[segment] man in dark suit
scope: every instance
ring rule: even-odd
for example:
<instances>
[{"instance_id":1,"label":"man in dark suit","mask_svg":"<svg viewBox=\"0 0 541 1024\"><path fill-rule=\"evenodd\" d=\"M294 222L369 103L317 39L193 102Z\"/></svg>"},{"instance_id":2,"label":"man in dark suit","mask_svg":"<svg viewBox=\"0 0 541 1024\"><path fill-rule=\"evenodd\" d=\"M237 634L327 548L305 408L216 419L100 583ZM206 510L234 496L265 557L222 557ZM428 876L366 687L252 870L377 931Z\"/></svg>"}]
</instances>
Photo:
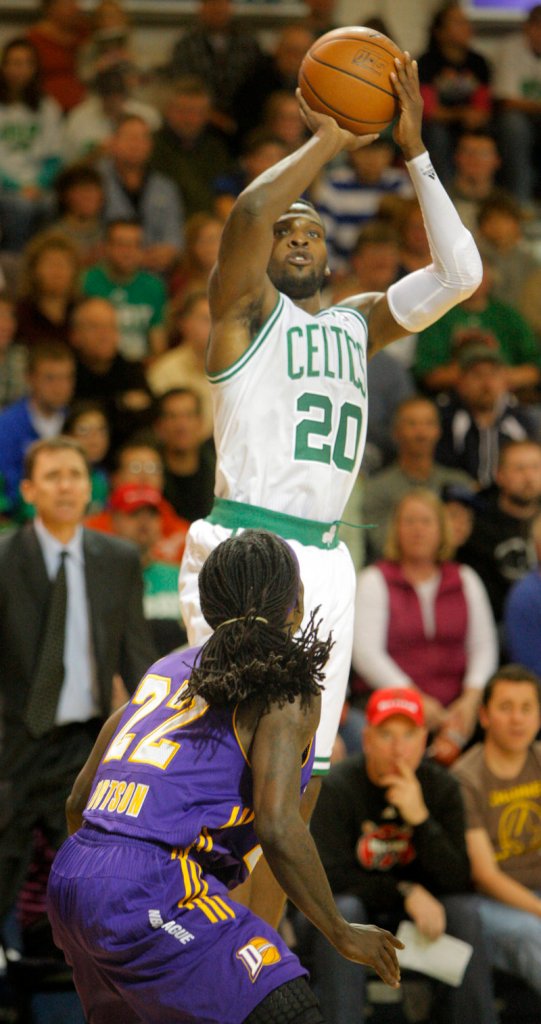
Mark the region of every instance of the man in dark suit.
<instances>
[{"instance_id":1,"label":"man in dark suit","mask_svg":"<svg viewBox=\"0 0 541 1024\"><path fill-rule=\"evenodd\" d=\"M35 442L27 452L22 494L36 509L36 520L0 539L0 693L3 733L0 751L0 920L14 902L27 870L32 851L33 829L39 827L54 850L65 836L64 804L74 778L87 758L101 724L111 709L114 676L120 675L129 693L156 656L142 609L142 579L137 551L128 543L81 527L90 492L89 472L84 453L74 440L62 436Z\"/></svg>"}]
</instances>

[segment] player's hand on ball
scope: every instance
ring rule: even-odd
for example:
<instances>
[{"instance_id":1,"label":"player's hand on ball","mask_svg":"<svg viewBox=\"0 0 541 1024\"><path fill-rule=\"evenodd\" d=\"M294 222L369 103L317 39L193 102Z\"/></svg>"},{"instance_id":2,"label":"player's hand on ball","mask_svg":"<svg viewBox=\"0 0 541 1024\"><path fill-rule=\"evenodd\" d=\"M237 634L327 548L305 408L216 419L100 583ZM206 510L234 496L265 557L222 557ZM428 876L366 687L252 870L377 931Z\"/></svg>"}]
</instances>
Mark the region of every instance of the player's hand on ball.
<instances>
[{"instance_id":1,"label":"player's hand on ball","mask_svg":"<svg viewBox=\"0 0 541 1024\"><path fill-rule=\"evenodd\" d=\"M417 62L412 60L410 56L406 51L403 61L395 59L396 70L390 76L399 99L400 109L399 119L393 131L393 137L402 150L406 159L409 160L423 152L425 147L422 141L421 132L423 108L423 102L420 91Z\"/></svg>"},{"instance_id":2,"label":"player's hand on ball","mask_svg":"<svg viewBox=\"0 0 541 1024\"><path fill-rule=\"evenodd\" d=\"M375 140L378 136L378 133L364 135L360 136L352 133L340 127L333 117L313 110L308 106L301 93L300 89L297 88L296 95L299 105L302 119L307 128L314 134L321 128L327 127L332 128L336 132L341 144L341 148L350 151L365 147Z\"/></svg>"},{"instance_id":3,"label":"player's hand on ball","mask_svg":"<svg viewBox=\"0 0 541 1024\"><path fill-rule=\"evenodd\" d=\"M400 969L395 949L404 949L404 944L389 932L372 925L349 924L347 928L345 940L340 943L339 950L344 957L357 963L365 964L372 967L383 981L391 987L396 988L400 986Z\"/></svg>"}]
</instances>

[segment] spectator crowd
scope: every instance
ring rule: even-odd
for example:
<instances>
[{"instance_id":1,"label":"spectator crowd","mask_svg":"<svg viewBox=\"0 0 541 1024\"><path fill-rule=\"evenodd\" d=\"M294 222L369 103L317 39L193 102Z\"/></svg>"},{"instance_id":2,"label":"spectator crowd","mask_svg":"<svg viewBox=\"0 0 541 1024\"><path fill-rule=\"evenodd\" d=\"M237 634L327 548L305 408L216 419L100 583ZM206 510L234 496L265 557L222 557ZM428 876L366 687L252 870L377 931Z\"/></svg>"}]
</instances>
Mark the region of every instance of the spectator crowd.
<instances>
[{"instance_id":1,"label":"spectator crowd","mask_svg":"<svg viewBox=\"0 0 541 1024\"><path fill-rule=\"evenodd\" d=\"M187 642L176 589L187 528L212 509L215 462L211 389L204 368L210 322L207 284L229 210L243 188L307 138L295 96L299 63L315 38L337 25L334 0L306 0L306 16L277 29L270 46L244 25L230 0L198 0L196 11L160 66L149 70L135 50L128 13L117 0L80 5L77 0L43 0L38 21L4 44L0 59L0 948L0 1019L46 1024L52 975L55 1021L84 1024L79 1005L47 930L44 895L48 868L64 833L63 802L105 717L129 695L152 660ZM541 5L532 5L518 28L505 32L496 61L478 51L472 23L459 2L448 2L426 24L426 50L417 55L424 106L423 137L436 169L482 253L484 278L475 293L416 336L400 339L370 360L367 447L342 530L358 570L355 632L349 691L331 768L313 819L313 834L339 907L348 921L373 921L394 929L406 917L429 942L446 932L472 943L474 952L460 988L430 986L403 1019L451 1024L514 1024L505 1007L518 997L526 1001L516 1021L541 1020L541 111ZM379 292L431 261L423 219L390 129L371 145L337 158L318 176L309 196L325 224L329 251L328 306L362 292ZM291 909L283 927L307 961L328 1024L363 1024L369 988L366 970L341 958ZM63 604L64 685L47 721L38 721L33 706L55 616ZM45 963L49 982L33 975L36 958Z\"/></svg>"}]
</instances>

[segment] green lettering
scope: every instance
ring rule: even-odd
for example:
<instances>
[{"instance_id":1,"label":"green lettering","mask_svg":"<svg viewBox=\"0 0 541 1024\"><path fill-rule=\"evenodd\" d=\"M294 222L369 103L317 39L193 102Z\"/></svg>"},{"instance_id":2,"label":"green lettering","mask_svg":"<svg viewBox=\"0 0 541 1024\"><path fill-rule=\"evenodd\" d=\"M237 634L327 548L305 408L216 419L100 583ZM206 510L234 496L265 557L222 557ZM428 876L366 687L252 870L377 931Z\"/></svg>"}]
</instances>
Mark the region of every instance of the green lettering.
<instances>
[{"instance_id":1,"label":"green lettering","mask_svg":"<svg viewBox=\"0 0 541 1024\"><path fill-rule=\"evenodd\" d=\"M337 357L337 375L338 379L343 379L342 344L342 328L332 325L331 326L331 330L335 336Z\"/></svg>"},{"instance_id":2,"label":"green lettering","mask_svg":"<svg viewBox=\"0 0 541 1024\"><path fill-rule=\"evenodd\" d=\"M319 325L315 324L309 324L307 327L307 376L312 377L316 377L320 375L318 370L314 367L313 358L319 354L319 350L313 339L313 334L319 330Z\"/></svg>"},{"instance_id":3,"label":"green lettering","mask_svg":"<svg viewBox=\"0 0 541 1024\"><path fill-rule=\"evenodd\" d=\"M303 370L301 366L297 371L294 368L294 335L300 336L302 338L303 333L301 327L292 327L287 332L288 365L287 369L288 375L290 379L297 379L303 377Z\"/></svg>"},{"instance_id":4,"label":"green lettering","mask_svg":"<svg viewBox=\"0 0 541 1024\"><path fill-rule=\"evenodd\" d=\"M331 378L335 378L335 374L332 370L329 363L329 341L326 327L322 325L322 330L324 350L324 373L325 377Z\"/></svg>"}]
</instances>

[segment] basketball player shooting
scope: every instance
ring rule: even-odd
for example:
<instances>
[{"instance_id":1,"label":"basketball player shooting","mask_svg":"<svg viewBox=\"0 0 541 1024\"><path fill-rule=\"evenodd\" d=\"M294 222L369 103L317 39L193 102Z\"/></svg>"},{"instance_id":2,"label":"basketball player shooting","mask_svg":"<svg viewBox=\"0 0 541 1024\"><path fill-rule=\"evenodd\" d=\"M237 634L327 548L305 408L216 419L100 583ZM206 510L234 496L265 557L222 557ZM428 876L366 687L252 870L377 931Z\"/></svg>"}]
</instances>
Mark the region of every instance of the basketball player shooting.
<instances>
[{"instance_id":1,"label":"basketball player shooting","mask_svg":"<svg viewBox=\"0 0 541 1024\"><path fill-rule=\"evenodd\" d=\"M325 628L336 640L327 666L313 777L304 796L303 814L308 818L319 793L319 776L327 771L345 697L352 649L355 571L347 549L338 536L339 522L359 470L365 444L367 420L366 360L384 346L404 335L421 331L474 292L481 280L481 261L474 242L437 177L421 137L422 105L416 64L406 53L391 76L401 109L394 131L421 205L432 256L432 264L393 283L386 293L354 295L342 305L322 310L320 291L329 273L323 224L314 208L301 197L324 165L342 152L370 145L375 135L361 137L339 127L333 117L312 111L298 93L301 112L311 136L298 150L259 176L239 195L224 228L217 264L212 271L209 288L212 325L206 364L213 391L217 461L215 504L208 518L191 524L180 574L181 607L191 645L202 643L210 631L199 610L197 576L209 552L232 533L250 527L264 527L287 539L298 558L304 584L307 615L317 606ZM249 906L275 926L284 903L273 879L259 864L253 877Z\"/></svg>"}]
</instances>

